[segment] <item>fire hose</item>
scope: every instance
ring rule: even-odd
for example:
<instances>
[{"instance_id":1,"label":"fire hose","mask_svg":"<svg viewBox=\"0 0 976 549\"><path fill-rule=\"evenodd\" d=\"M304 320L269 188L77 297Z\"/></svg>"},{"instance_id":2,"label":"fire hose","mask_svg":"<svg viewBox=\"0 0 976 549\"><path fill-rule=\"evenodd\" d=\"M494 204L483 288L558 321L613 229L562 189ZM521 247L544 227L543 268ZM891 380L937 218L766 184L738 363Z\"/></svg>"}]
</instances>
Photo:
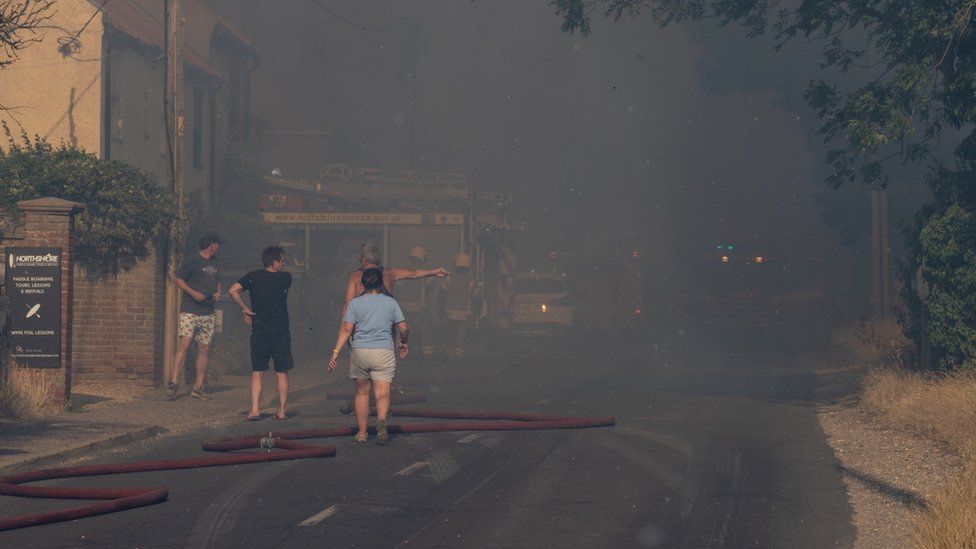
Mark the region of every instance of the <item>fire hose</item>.
<instances>
[{"instance_id":1,"label":"fire hose","mask_svg":"<svg viewBox=\"0 0 976 549\"><path fill-rule=\"evenodd\" d=\"M22 484L54 479L208 467L276 461L330 457L336 454L335 446L321 446L296 441L300 439L324 438L355 435L357 427L270 432L266 434L226 438L203 442L203 450L213 452L228 452L247 449L268 449L264 452L218 456L78 466L28 471L0 477L0 495L20 497L62 499L101 500L84 506L0 518L0 531L54 523L110 513L151 505L165 501L169 495L166 487L121 488L24 486ZM469 412L395 408L390 410L390 416L464 420L432 423L390 424L387 431L392 434L421 433L456 431L504 431L570 429L613 426L615 417L565 417L518 413Z\"/></svg>"},{"instance_id":2,"label":"fire hose","mask_svg":"<svg viewBox=\"0 0 976 549\"><path fill-rule=\"evenodd\" d=\"M426 402L427 398L426 394L421 393L417 394L407 394L399 387L394 384L390 398L390 405L414 404ZM325 397L329 400L345 400L338 409L339 413L350 415L354 413L354 404L353 400L355 395L352 391L342 390L330 390ZM370 414L375 416L375 409L371 400Z\"/></svg>"}]
</instances>

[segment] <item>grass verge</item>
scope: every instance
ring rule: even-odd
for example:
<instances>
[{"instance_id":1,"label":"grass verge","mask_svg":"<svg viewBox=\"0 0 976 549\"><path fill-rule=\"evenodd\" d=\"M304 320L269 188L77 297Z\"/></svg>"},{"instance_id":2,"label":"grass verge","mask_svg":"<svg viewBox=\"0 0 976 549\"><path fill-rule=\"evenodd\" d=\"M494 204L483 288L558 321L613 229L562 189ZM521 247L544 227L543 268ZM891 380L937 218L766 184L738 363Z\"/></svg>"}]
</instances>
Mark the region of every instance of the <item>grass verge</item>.
<instances>
[{"instance_id":1,"label":"grass verge","mask_svg":"<svg viewBox=\"0 0 976 549\"><path fill-rule=\"evenodd\" d=\"M39 417L58 412L58 407L54 398L57 388L55 379L41 370L4 365L0 365L0 416L17 419Z\"/></svg>"},{"instance_id":2,"label":"grass verge","mask_svg":"<svg viewBox=\"0 0 976 549\"><path fill-rule=\"evenodd\" d=\"M923 549L976 548L976 374L963 372L941 375L922 374L898 369L875 369L865 377L861 403L866 410L879 414L897 426L917 432L946 443L963 457L965 471L946 490L930 500L919 518L917 545Z\"/></svg>"}]
</instances>

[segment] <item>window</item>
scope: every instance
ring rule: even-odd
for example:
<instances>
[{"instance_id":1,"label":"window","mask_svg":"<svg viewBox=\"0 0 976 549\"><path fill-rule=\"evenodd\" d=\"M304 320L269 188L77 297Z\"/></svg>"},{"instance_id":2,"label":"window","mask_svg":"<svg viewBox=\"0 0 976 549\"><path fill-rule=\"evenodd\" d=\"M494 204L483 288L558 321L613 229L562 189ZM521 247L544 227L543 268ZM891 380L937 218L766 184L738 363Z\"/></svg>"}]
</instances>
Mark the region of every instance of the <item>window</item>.
<instances>
[{"instance_id":1,"label":"window","mask_svg":"<svg viewBox=\"0 0 976 549\"><path fill-rule=\"evenodd\" d=\"M562 281L558 279L544 278L516 278L513 291L517 294L554 294L565 293L565 287Z\"/></svg>"},{"instance_id":2,"label":"window","mask_svg":"<svg viewBox=\"0 0 976 549\"><path fill-rule=\"evenodd\" d=\"M196 86L193 88L192 107L192 164L194 168L203 168L203 163L202 149L203 141L203 127L204 91L202 87Z\"/></svg>"},{"instance_id":3,"label":"window","mask_svg":"<svg viewBox=\"0 0 976 549\"><path fill-rule=\"evenodd\" d=\"M121 146L123 142L123 113L121 71L121 58L122 54L120 50L107 47L103 63L103 72L104 90L102 100L102 155L104 159L113 159L113 150L117 153L119 149L116 145ZM78 99L73 95L72 103Z\"/></svg>"},{"instance_id":4,"label":"window","mask_svg":"<svg viewBox=\"0 0 976 549\"><path fill-rule=\"evenodd\" d=\"M121 67L123 59L121 50L112 50L109 55L109 109L110 124L109 133L111 140L120 143L124 140L124 121L123 82L122 78L123 74Z\"/></svg>"},{"instance_id":5,"label":"window","mask_svg":"<svg viewBox=\"0 0 976 549\"><path fill-rule=\"evenodd\" d=\"M241 97L241 76L238 67L232 67L229 74L228 105L228 126L233 130L238 129L240 121Z\"/></svg>"}]
</instances>

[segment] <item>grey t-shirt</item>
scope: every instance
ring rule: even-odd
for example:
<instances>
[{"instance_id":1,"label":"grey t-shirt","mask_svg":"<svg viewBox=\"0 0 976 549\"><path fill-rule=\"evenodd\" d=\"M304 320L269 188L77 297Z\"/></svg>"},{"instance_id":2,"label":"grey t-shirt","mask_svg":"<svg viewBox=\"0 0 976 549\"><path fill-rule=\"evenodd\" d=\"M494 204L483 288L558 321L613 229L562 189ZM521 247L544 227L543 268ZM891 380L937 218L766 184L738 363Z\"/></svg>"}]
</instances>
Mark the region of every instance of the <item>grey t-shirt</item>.
<instances>
[{"instance_id":1,"label":"grey t-shirt","mask_svg":"<svg viewBox=\"0 0 976 549\"><path fill-rule=\"evenodd\" d=\"M204 258L197 252L187 257L177 271L176 276L181 279L191 288L201 293L207 298L203 301L197 301L184 291L182 299L181 312L190 313L198 315L208 315L214 313L214 303L212 299L213 294L216 293L219 280L219 275L216 258Z\"/></svg>"}]
</instances>

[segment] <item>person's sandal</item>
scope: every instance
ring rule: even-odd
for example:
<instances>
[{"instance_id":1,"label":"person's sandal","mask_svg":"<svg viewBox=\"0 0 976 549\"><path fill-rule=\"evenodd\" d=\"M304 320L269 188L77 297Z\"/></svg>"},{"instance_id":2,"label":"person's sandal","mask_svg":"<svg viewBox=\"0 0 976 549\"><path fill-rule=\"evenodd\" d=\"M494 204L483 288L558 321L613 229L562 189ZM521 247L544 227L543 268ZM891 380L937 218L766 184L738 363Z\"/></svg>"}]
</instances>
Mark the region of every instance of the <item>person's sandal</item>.
<instances>
[{"instance_id":1,"label":"person's sandal","mask_svg":"<svg viewBox=\"0 0 976 549\"><path fill-rule=\"evenodd\" d=\"M386 445L389 441L387 420L378 420L376 425L377 439L377 445Z\"/></svg>"},{"instance_id":2,"label":"person's sandal","mask_svg":"<svg viewBox=\"0 0 976 549\"><path fill-rule=\"evenodd\" d=\"M211 400L212 396L208 393L204 387L195 387L191 389L190 393L190 397L202 400Z\"/></svg>"},{"instance_id":3,"label":"person's sandal","mask_svg":"<svg viewBox=\"0 0 976 549\"><path fill-rule=\"evenodd\" d=\"M367 442L367 434L365 433L359 433L361 434L357 434L354 438L355 442L359 443L363 443Z\"/></svg>"}]
</instances>

